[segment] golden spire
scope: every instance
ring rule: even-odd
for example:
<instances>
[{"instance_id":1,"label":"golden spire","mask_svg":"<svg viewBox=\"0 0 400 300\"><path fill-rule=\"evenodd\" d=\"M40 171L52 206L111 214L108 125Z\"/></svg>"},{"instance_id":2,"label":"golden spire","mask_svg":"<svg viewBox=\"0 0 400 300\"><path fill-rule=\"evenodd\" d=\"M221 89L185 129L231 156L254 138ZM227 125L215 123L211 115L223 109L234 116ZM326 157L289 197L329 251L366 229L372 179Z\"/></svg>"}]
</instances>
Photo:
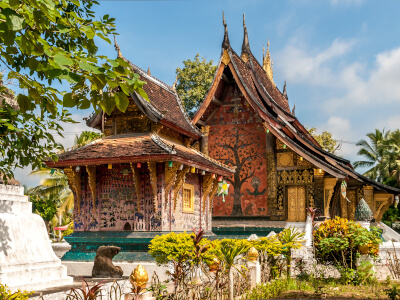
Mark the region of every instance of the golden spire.
<instances>
[{"instance_id":1,"label":"golden spire","mask_svg":"<svg viewBox=\"0 0 400 300\"><path fill-rule=\"evenodd\" d=\"M263 68L265 72L266 72L268 77L271 81L274 85L275 84L273 80L273 62L270 56L269 47L270 45L269 40L268 38L267 48L267 52L263 59Z\"/></svg>"}]
</instances>

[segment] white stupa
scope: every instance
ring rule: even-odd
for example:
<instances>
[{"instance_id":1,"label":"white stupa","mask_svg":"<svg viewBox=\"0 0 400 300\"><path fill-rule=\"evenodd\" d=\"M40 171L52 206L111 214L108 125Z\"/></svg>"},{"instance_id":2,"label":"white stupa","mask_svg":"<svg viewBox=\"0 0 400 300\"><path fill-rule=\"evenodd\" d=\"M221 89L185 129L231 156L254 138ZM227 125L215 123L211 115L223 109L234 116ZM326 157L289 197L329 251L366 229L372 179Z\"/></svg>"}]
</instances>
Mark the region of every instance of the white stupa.
<instances>
[{"instance_id":1,"label":"white stupa","mask_svg":"<svg viewBox=\"0 0 400 300\"><path fill-rule=\"evenodd\" d=\"M61 285L72 284L73 278L67 276L67 270L65 266L61 265L61 260L57 257L52 249L44 221L39 215L32 213L32 203L28 201L28 197L24 195L24 189L17 180L10 180L6 186L0 178L0 283L5 284L14 291L18 289L32 291L38 290Z\"/></svg>"}]
</instances>

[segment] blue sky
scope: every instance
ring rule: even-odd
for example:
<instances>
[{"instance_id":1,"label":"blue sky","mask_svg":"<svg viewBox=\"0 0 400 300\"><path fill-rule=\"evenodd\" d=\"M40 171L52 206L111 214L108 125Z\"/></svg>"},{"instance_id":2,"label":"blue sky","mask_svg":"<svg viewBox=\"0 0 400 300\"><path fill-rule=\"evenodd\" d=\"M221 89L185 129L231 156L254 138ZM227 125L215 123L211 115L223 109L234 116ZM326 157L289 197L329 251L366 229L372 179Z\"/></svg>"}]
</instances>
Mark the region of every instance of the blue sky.
<instances>
[{"instance_id":1,"label":"blue sky","mask_svg":"<svg viewBox=\"0 0 400 300\"><path fill-rule=\"evenodd\" d=\"M260 62L262 58L262 47L270 40L270 50L274 65L274 81L281 90L286 79L290 106L296 105L296 115L305 126L331 131L336 139L353 142L357 141L376 128L396 129L400 127L400 23L400 1L334 0L237 0L206 1L186 0L165 1L101 1L95 10L98 15L108 14L116 19L118 36L117 40L125 57L145 70L150 67L152 75L171 85L175 79L175 69L182 66L182 61L194 57L197 53L209 60L218 61L223 37L222 14L224 9L232 47L240 53L243 36L242 15L245 12L251 50ZM83 124L65 126L66 139L60 140L66 148L72 146L74 135L85 129ZM355 144L344 143L337 154L353 160L357 160ZM16 179L30 186L38 183L38 178L28 175L29 169L16 172ZM113 45L101 42L99 52L111 56L116 55ZM84 111L72 110L73 116L78 121L90 114L90 110Z\"/></svg>"}]
</instances>

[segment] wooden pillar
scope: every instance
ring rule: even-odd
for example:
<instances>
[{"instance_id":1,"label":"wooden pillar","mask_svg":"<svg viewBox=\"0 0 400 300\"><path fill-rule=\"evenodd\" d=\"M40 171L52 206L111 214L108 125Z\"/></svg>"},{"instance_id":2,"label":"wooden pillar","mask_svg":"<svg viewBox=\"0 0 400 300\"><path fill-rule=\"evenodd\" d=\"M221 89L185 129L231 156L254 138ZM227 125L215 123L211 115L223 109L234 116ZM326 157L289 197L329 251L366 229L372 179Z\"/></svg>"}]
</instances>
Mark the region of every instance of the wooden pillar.
<instances>
[{"instance_id":1,"label":"wooden pillar","mask_svg":"<svg viewBox=\"0 0 400 300\"><path fill-rule=\"evenodd\" d=\"M200 145L200 151L204 154L208 156L209 154L208 143L208 139L210 126L206 125L201 128L201 133L202 131L203 137L201 138Z\"/></svg>"},{"instance_id":2,"label":"wooden pillar","mask_svg":"<svg viewBox=\"0 0 400 300\"><path fill-rule=\"evenodd\" d=\"M334 190L337 180L337 178L324 178L324 216L329 217L330 217L329 208L330 210L330 205L332 198ZM313 170L316 171L313 176L316 176L316 174L320 174L321 173L317 170Z\"/></svg>"}]
</instances>

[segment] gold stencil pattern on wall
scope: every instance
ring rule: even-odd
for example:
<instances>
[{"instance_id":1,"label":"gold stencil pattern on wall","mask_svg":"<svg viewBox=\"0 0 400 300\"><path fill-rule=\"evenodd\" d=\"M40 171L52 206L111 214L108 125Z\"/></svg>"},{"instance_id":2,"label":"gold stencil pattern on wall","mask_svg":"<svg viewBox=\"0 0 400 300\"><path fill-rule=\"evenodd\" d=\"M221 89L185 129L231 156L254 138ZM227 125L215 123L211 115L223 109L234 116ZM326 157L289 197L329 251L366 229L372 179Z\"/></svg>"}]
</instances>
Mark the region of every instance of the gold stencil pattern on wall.
<instances>
[{"instance_id":1,"label":"gold stencil pattern on wall","mask_svg":"<svg viewBox=\"0 0 400 300\"><path fill-rule=\"evenodd\" d=\"M278 216L283 216L284 214L284 187L282 186L278 186L277 189L277 202L275 206L276 212L274 213Z\"/></svg>"},{"instance_id":2,"label":"gold stencil pattern on wall","mask_svg":"<svg viewBox=\"0 0 400 300\"><path fill-rule=\"evenodd\" d=\"M286 149L285 145L281 140L277 139L276 140L276 149Z\"/></svg>"},{"instance_id":3,"label":"gold stencil pattern on wall","mask_svg":"<svg viewBox=\"0 0 400 300\"><path fill-rule=\"evenodd\" d=\"M139 213L141 210L141 202L140 183L140 175L139 171L136 166L134 166L131 162L130 165L133 175L132 174L133 178L134 186L136 194L138 211Z\"/></svg>"},{"instance_id":4,"label":"gold stencil pattern on wall","mask_svg":"<svg viewBox=\"0 0 400 300\"><path fill-rule=\"evenodd\" d=\"M274 198L276 197L277 181L277 175L275 165L275 160L274 153L271 149L269 152L268 150L266 154L267 162L267 182L268 188L267 192L268 194L268 198Z\"/></svg>"},{"instance_id":5,"label":"gold stencil pattern on wall","mask_svg":"<svg viewBox=\"0 0 400 300\"><path fill-rule=\"evenodd\" d=\"M288 184L302 184L313 183L314 181L314 173L307 169L306 170L302 170L286 171L286 170L278 172L278 183L287 185Z\"/></svg>"},{"instance_id":6,"label":"gold stencil pattern on wall","mask_svg":"<svg viewBox=\"0 0 400 300\"><path fill-rule=\"evenodd\" d=\"M92 194L93 212L96 212L96 166L86 166L87 172L88 172L89 182L89 186Z\"/></svg>"},{"instance_id":7,"label":"gold stencil pattern on wall","mask_svg":"<svg viewBox=\"0 0 400 300\"><path fill-rule=\"evenodd\" d=\"M293 155L293 153L291 152L285 152L283 153L277 153L277 166L280 167L289 167L294 166Z\"/></svg>"},{"instance_id":8,"label":"gold stencil pattern on wall","mask_svg":"<svg viewBox=\"0 0 400 300\"><path fill-rule=\"evenodd\" d=\"M158 206L157 199L157 177L156 162L148 162L148 166L150 175L150 181L152 189L153 197L154 212L156 213L157 211Z\"/></svg>"}]
</instances>

